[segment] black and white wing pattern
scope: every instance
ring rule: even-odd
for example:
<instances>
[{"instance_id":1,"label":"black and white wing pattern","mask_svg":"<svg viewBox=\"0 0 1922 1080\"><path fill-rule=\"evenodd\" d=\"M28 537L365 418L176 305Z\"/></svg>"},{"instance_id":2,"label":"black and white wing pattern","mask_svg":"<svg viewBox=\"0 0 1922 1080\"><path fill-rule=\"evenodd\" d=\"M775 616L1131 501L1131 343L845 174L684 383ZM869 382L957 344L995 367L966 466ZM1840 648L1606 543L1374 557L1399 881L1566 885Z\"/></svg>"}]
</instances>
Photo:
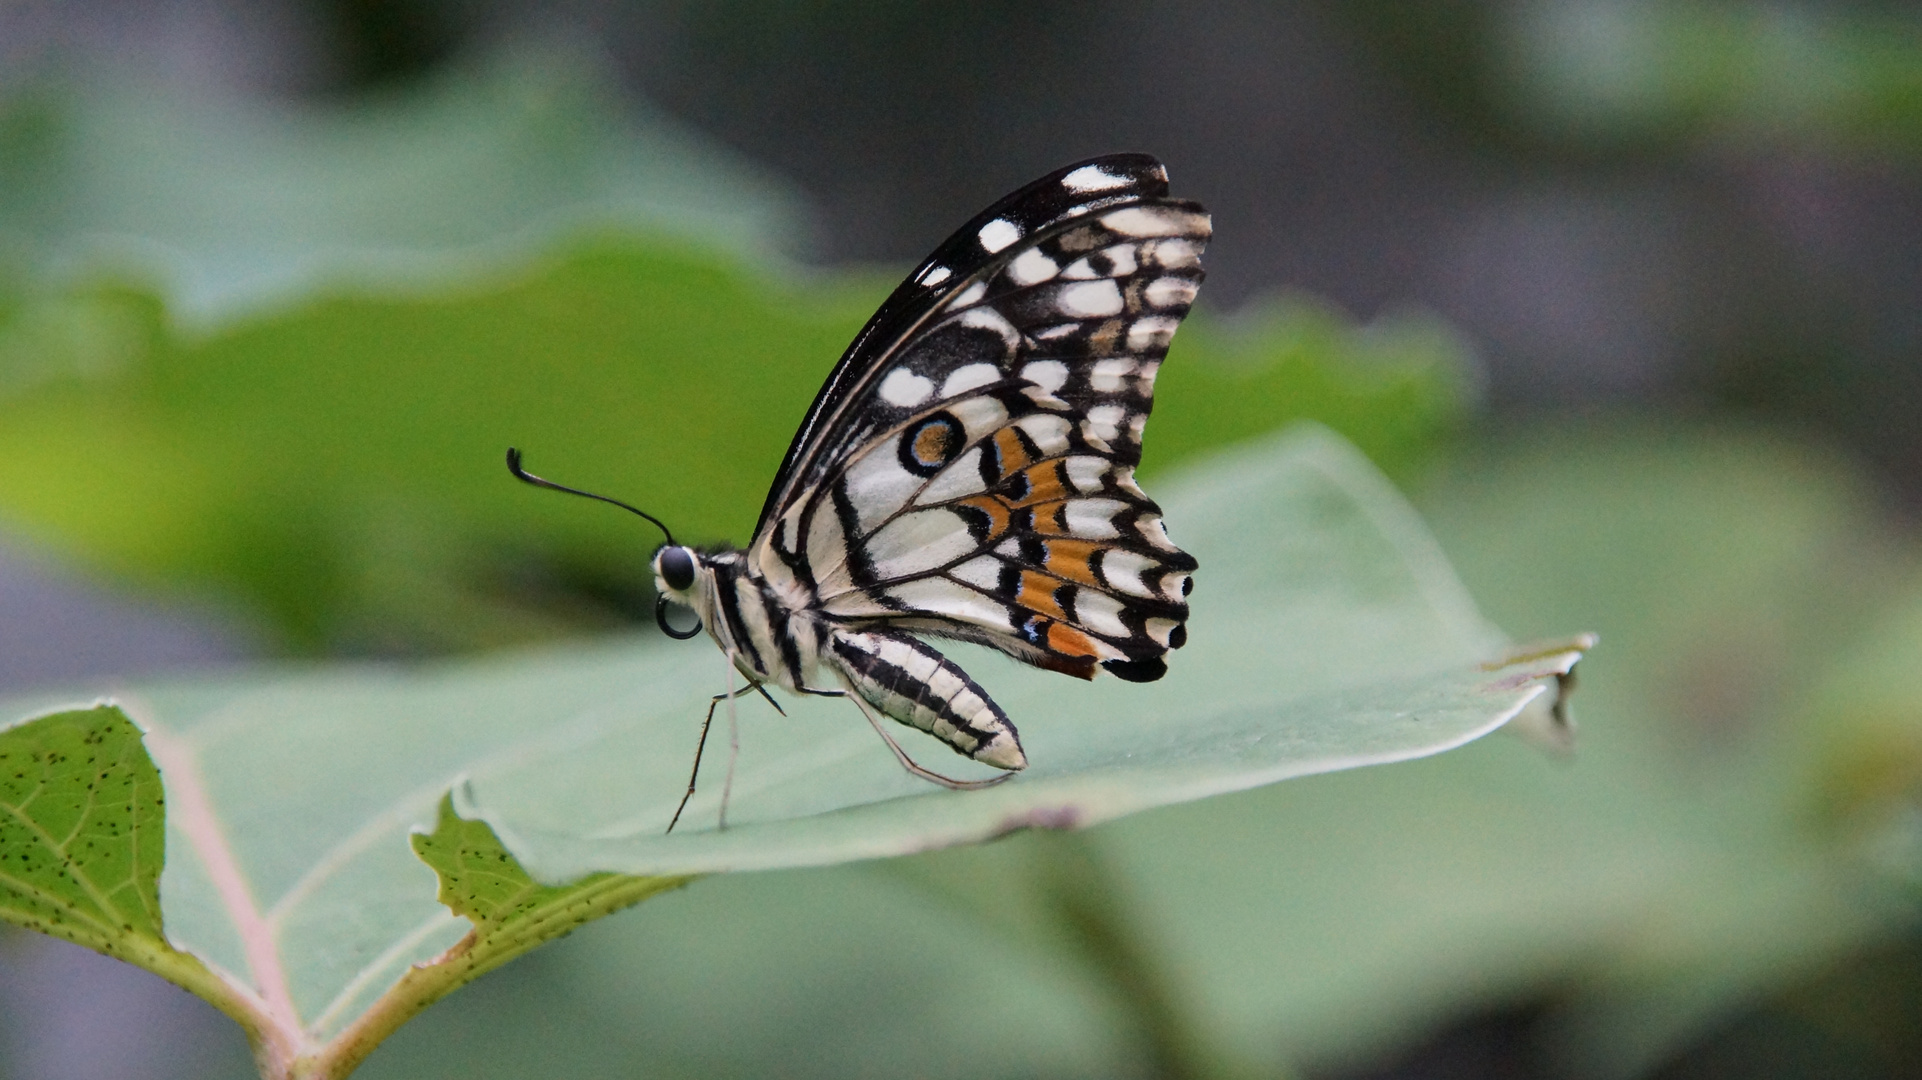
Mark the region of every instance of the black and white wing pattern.
<instances>
[{"instance_id":1,"label":"black and white wing pattern","mask_svg":"<svg viewBox=\"0 0 1922 1080\"><path fill-rule=\"evenodd\" d=\"M1210 218L1199 205L1169 198L1165 171L1151 156L1128 154L1098 158L1056 171L994 204L944 243L891 295L842 357L809 412L774 483L746 557L786 605L852 631L897 631L983 642L1031 664L1092 679L1098 666L1137 682L1161 677L1166 651L1183 645L1194 559L1169 541L1158 508L1133 479L1158 367L1203 278L1199 260L1210 235Z\"/></svg>"}]
</instances>

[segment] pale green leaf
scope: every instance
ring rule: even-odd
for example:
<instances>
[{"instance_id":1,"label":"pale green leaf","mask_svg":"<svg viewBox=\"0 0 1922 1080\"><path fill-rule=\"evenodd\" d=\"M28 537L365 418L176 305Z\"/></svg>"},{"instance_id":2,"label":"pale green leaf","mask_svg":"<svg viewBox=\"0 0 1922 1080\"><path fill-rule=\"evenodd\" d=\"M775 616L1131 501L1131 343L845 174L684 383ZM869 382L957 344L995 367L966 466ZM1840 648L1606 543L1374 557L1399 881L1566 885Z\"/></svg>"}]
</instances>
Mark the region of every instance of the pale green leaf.
<instances>
[{"instance_id":1,"label":"pale green leaf","mask_svg":"<svg viewBox=\"0 0 1922 1080\"><path fill-rule=\"evenodd\" d=\"M414 829L442 838L425 848L446 874L475 871L461 829L438 811L449 788L537 881L556 886L605 872L662 879L715 870L815 865L942 847L1032 827L1083 826L1135 811L1297 776L1433 754L1492 730L1544 695L1580 654L1576 646L1513 655L1475 610L1411 511L1353 449L1318 428L1257 444L1155 485L1176 537L1201 560L1189 643L1159 684L1078 683L975 652L964 661L1022 726L1033 767L1012 782L984 792L950 793L905 776L854 711L839 701L792 702L784 719L752 699L740 703L741 746L728 831L715 829L723 738L680 831L660 835L682 789L699 715L724 678L720 654L706 643L618 642L410 671L357 667L151 687L132 697L169 791L169 844L162 887L169 938L255 993L308 1057L353 1059L339 1041L359 1039L445 989L413 966L456 962L508 893L565 902L518 877L440 882L470 921L436 900L436 873L409 846ZM908 743L923 758L957 773L969 767L925 739ZM558 917L501 955L572 924Z\"/></svg>"},{"instance_id":2,"label":"pale green leaf","mask_svg":"<svg viewBox=\"0 0 1922 1080\"><path fill-rule=\"evenodd\" d=\"M1210 1045L1266 1076L1293 1064L1333 1075L1372 1068L1456 1025L1546 999L1567 1009L1538 1032L1572 1076L1632 1076L1740 1010L1873 943L1913 934L1914 896L1884 879L1917 867L1922 735L1922 609L1916 589L1922 551L1891 528L1857 468L1775 433L1560 419L1460 456L1423 491L1419 502L1485 612L1524 634L1589 624L1604 634L1574 697L1582 738L1564 760L1503 737L1395 768L1353 770L1130 817L1079 836L1106 857L1137 949L1164 959L1179 1003ZM417 1076L452 1062L476 1080L510 1080L534 1072L634 1076L1119 1076L1136 1067L1141 1026L1049 922L1039 886L1059 853L1038 836L884 862L778 875L729 875L589 930L423 1019L370 1063L368 1080ZM998 1003L992 1046L953 1019L955 1001Z\"/></svg>"},{"instance_id":3,"label":"pale green leaf","mask_svg":"<svg viewBox=\"0 0 1922 1080\"><path fill-rule=\"evenodd\" d=\"M13 88L0 103L0 252L48 275L134 267L163 284L174 316L204 327L343 279L439 290L524 259L562 231L612 227L653 233L765 258L790 247L802 224L799 198L772 176L714 142L622 93L613 74L581 52L522 48L466 63L389 94L328 106L297 107L135 78L99 67Z\"/></svg>"}]
</instances>

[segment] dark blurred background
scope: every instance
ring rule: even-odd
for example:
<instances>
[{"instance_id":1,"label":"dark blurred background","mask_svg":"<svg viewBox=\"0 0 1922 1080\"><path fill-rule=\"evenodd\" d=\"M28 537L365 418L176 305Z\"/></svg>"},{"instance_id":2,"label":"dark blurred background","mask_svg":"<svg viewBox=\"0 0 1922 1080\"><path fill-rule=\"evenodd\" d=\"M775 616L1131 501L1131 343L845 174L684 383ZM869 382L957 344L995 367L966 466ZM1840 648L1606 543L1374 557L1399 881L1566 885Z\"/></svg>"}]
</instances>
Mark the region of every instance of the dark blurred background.
<instances>
[{"instance_id":1,"label":"dark blurred background","mask_svg":"<svg viewBox=\"0 0 1922 1080\"><path fill-rule=\"evenodd\" d=\"M1908 548L1922 492L1922 15L1912 4L1661 0L1218 3L1034 2L488 2L484 0L18 0L0 7L0 97L7 101L0 211L29 223L5 234L17 297L71 272L25 162L46 88L120 79L178 96L317 117L379 108L500 55L543 49L597 71L637 123L669 123L795 208L775 247L790 273L908 265L978 207L1057 164L1115 149L1145 149L1167 161L1177 193L1206 203L1217 224L1203 303L1222 319L1275 295L1308 297L1361 328L1412 315L1441 320L1473 359L1461 371L1467 404L1431 466L1395 470L1446 523L1439 490L1512 434L1604 429L1739 430L1803 449L1860 489L1879 546ZM114 572L29 528L0 550L0 689L185 668L282 652L273 619L230 597ZM1922 1075L1922 951L1907 929L1808 966L1718 1013L1648 1067L1658 1077ZM0 1068L20 1077L191 1075L193 1031L225 1023L164 987L62 946L0 941ZM1567 1072L1543 1046L1564 987L1551 981L1386 1041L1321 1075L1351 1077L1532 1077ZM129 1016L179 1052L162 1061L79 1036L75 1015ZM299 283L212 302L201 320L215 326L303 295ZM638 611L632 584L557 571L559 586ZM1578 435L1556 453L1591 453Z\"/></svg>"}]
</instances>

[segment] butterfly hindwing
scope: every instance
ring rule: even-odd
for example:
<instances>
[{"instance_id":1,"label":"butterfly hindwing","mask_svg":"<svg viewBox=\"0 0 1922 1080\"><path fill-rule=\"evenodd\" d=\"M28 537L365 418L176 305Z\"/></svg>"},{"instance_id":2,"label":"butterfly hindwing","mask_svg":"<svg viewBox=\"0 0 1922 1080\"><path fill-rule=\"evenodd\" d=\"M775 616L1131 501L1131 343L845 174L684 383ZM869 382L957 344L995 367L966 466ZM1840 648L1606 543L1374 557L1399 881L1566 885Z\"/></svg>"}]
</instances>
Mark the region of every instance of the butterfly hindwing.
<instances>
[{"instance_id":1,"label":"butterfly hindwing","mask_svg":"<svg viewBox=\"0 0 1922 1080\"><path fill-rule=\"evenodd\" d=\"M980 641L1038 665L1091 678L1098 663L1129 679L1158 678L1164 652L1183 643L1191 558L1168 541L1156 506L1133 481L1158 366L1201 281L1199 259L1209 235L1208 216L1193 204L1171 200L1153 159L1129 155L1069 167L992 207L936 252L881 310L824 390L777 487L751 553L764 575L791 600L837 621ZM923 294L908 287L933 281L952 286ZM877 326L900 336L877 340Z\"/></svg>"}]
</instances>

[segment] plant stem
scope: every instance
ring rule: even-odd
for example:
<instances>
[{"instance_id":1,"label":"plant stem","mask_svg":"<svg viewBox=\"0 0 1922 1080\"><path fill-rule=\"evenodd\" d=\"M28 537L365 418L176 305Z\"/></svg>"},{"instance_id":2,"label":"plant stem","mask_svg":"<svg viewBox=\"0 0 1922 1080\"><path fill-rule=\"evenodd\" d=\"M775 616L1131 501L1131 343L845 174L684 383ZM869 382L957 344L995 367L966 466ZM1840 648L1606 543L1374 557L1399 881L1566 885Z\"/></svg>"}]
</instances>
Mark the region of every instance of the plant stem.
<instances>
[{"instance_id":1,"label":"plant stem","mask_svg":"<svg viewBox=\"0 0 1922 1080\"><path fill-rule=\"evenodd\" d=\"M693 877L643 877L608 875L567 893L566 902L538 909L506 924L484 919L474 930L436 959L413 967L356 1020L313 1053L292 1060L281 1074L262 1073L264 1080L345 1080L383 1040L427 1007L477 977L557 937L577 925L687 884Z\"/></svg>"},{"instance_id":2,"label":"plant stem","mask_svg":"<svg viewBox=\"0 0 1922 1080\"><path fill-rule=\"evenodd\" d=\"M1201 1080L1222 1073L1218 1063L1203 1048L1205 1043L1193 1025L1165 969L1150 953L1127 912L1123 885L1102 857L1096 844L1080 831L1044 834L1037 874L1039 892L1085 963L1101 978L1128 1019L1128 1028L1141 1039L1151 1074L1161 1080Z\"/></svg>"}]
</instances>

